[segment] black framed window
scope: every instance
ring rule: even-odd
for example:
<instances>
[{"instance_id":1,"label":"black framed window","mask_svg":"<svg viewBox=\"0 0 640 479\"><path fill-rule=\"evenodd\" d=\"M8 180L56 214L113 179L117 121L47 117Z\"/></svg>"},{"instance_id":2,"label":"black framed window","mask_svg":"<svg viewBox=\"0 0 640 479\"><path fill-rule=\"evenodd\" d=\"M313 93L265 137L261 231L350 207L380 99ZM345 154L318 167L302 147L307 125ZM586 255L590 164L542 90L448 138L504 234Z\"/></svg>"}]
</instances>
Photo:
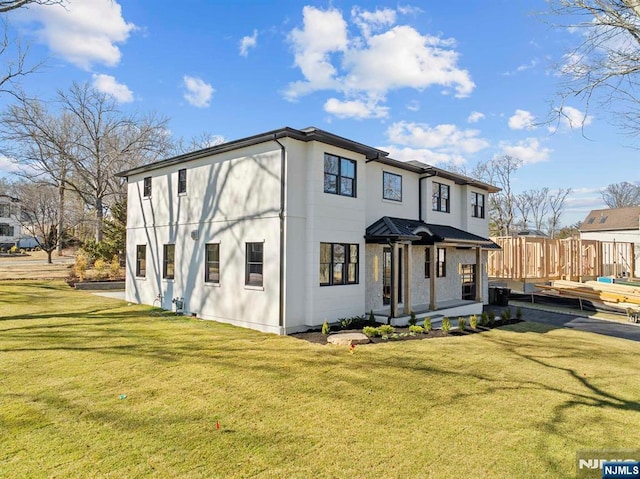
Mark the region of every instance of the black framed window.
<instances>
[{"instance_id":1,"label":"black framed window","mask_svg":"<svg viewBox=\"0 0 640 479\"><path fill-rule=\"evenodd\" d=\"M430 247L426 247L425 250L425 264L424 277L426 278L430 278L431 259L430 256L431 252Z\"/></svg>"},{"instance_id":2,"label":"black framed window","mask_svg":"<svg viewBox=\"0 0 640 479\"><path fill-rule=\"evenodd\" d=\"M152 177L145 177L143 181L143 197L149 197L151 196L152 188Z\"/></svg>"},{"instance_id":3,"label":"black framed window","mask_svg":"<svg viewBox=\"0 0 640 479\"><path fill-rule=\"evenodd\" d=\"M264 243L246 243L246 257L245 280L245 284L251 286L263 286L263 261Z\"/></svg>"},{"instance_id":4,"label":"black framed window","mask_svg":"<svg viewBox=\"0 0 640 479\"><path fill-rule=\"evenodd\" d=\"M10 224L0 224L0 236L13 236L14 234L14 227L9 225Z\"/></svg>"},{"instance_id":5,"label":"black framed window","mask_svg":"<svg viewBox=\"0 0 640 479\"><path fill-rule=\"evenodd\" d=\"M485 218L485 195L477 192L472 192L471 195L472 217L481 218Z\"/></svg>"},{"instance_id":6,"label":"black framed window","mask_svg":"<svg viewBox=\"0 0 640 479\"><path fill-rule=\"evenodd\" d=\"M178 170L178 194L181 194L186 193L187 189L187 170L185 169L182 169Z\"/></svg>"},{"instance_id":7,"label":"black framed window","mask_svg":"<svg viewBox=\"0 0 640 479\"><path fill-rule=\"evenodd\" d=\"M136 277L146 277L146 245L136 245Z\"/></svg>"},{"instance_id":8,"label":"black framed window","mask_svg":"<svg viewBox=\"0 0 640 479\"><path fill-rule=\"evenodd\" d=\"M214 242L214 244L205 244L205 252L206 256L205 261L205 282L219 284L220 280L220 244Z\"/></svg>"},{"instance_id":9,"label":"black framed window","mask_svg":"<svg viewBox=\"0 0 640 479\"><path fill-rule=\"evenodd\" d=\"M320 243L320 286L352 284L358 284L359 280L359 244L330 243Z\"/></svg>"},{"instance_id":10,"label":"black framed window","mask_svg":"<svg viewBox=\"0 0 640 479\"><path fill-rule=\"evenodd\" d=\"M402 201L402 176L400 175L388 172L383 172L383 198L389 200L398 201Z\"/></svg>"},{"instance_id":11,"label":"black framed window","mask_svg":"<svg viewBox=\"0 0 640 479\"><path fill-rule=\"evenodd\" d=\"M356 197L356 161L329 154L325 154L324 163L324 192L343 196Z\"/></svg>"},{"instance_id":12,"label":"black framed window","mask_svg":"<svg viewBox=\"0 0 640 479\"><path fill-rule=\"evenodd\" d=\"M175 275L175 244L165 244L163 248L163 278L168 279L174 279Z\"/></svg>"},{"instance_id":13,"label":"black framed window","mask_svg":"<svg viewBox=\"0 0 640 479\"><path fill-rule=\"evenodd\" d=\"M446 277L446 248L437 248L436 255L436 277Z\"/></svg>"},{"instance_id":14,"label":"black framed window","mask_svg":"<svg viewBox=\"0 0 640 479\"><path fill-rule=\"evenodd\" d=\"M450 211L450 189L449 185L443 184L437 182L433 182L432 207L433 211L437 211L449 213Z\"/></svg>"},{"instance_id":15,"label":"black framed window","mask_svg":"<svg viewBox=\"0 0 640 479\"><path fill-rule=\"evenodd\" d=\"M10 218L11 214L11 205L9 204L0 204L0 217L5 218Z\"/></svg>"}]
</instances>

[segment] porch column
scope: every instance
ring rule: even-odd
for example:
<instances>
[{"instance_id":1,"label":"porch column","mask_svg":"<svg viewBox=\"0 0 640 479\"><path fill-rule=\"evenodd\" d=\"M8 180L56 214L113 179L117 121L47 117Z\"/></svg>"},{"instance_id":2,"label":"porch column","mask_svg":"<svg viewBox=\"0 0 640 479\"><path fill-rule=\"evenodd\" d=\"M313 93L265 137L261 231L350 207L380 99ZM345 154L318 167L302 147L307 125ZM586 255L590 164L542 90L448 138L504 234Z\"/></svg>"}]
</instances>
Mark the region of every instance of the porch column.
<instances>
[{"instance_id":1,"label":"porch column","mask_svg":"<svg viewBox=\"0 0 640 479\"><path fill-rule=\"evenodd\" d=\"M437 267L436 263L437 257L437 248L435 244L429 248L430 262L430 298L429 309L433 311L437 310L436 293L436 275Z\"/></svg>"},{"instance_id":2,"label":"porch column","mask_svg":"<svg viewBox=\"0 0 640 479\"><path fill-rule=\"evenodd\" d=\"M398 313L398 285L399 281L398 274L399 257L398 252L398 243L392 243L391 248L392 248L391 255L392 253L391 264L391 297L390 312L391 318L397 317Z\"/></svg>"},{"instance_id":3,"label":"porch column","mask_svg":"<svg viewBox=\"0 0 640 479\"><path fill-rule=\"evenodd\" d=\"M475 302L482 302L483 280L483 270L481 249L478 245L476 248L476 289Z\"/></svg>"},{"instance_id":4,"label":"porch column","mask_svg":"<svg viewBox=\"0 0 640 479\"><path fill-rule=\"evenodd\" d=\"M412 266L412 261L411 252L412 250L411 243L406 243L404 246L405 251L404 258L404 301L403 314L410 314L412 301L411 300L411 288Z\"/></svg>"}]
</instances>

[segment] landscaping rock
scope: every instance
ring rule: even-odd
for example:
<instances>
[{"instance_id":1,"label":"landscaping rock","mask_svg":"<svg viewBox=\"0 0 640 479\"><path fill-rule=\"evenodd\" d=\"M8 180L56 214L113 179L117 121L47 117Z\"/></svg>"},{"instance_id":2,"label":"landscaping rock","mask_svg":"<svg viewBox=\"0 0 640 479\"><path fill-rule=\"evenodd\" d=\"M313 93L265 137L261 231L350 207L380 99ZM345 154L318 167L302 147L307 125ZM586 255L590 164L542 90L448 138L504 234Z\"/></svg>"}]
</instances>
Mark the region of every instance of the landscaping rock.
<instances>
[{"instance_id":1,"label":"landscaping rock","mask_svg":"<svg viewBox=\"0 0 640 479\"><path fill-rule=\"evenodd\" d=\"M327 342L331 344L347 346L350 344L356 345L361 344L366 344L370 342L370 339L365 334L358 332L339 332L329 335L327 338Z\"/></svg>"}]
</instances>

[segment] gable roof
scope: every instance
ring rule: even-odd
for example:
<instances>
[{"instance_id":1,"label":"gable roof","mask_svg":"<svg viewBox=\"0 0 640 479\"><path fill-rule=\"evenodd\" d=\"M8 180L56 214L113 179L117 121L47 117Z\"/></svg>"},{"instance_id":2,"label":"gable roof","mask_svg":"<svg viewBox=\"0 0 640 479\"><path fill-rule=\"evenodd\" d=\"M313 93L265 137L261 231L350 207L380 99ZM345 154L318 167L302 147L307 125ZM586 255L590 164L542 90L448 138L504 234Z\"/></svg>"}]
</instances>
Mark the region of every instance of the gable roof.
<instances>
[{"instance_id":1,"label":"gable roof","mask_svg":"<svg viewBox=\"0 0 640 479\"><path fill-rule=\"evenodd\" d=\"M431 224L416 220L384 216L375 222L366 229L365 239L369 242L406 241L414 241L426 244L431 244L443 242L452 243L460 243L478 246L488 249L501 249L493 241L457 228L445 225Z\"/></svg>"},{"instance_id":2,"label":"gable roof","mask_svg":"<svg viewBox=\"0 0 640 479\"><path fill-rule=\"evenodd\" d=\"M128 178L130 176L181 163L241 148L284 138L290 138L304 142L317 141L363 154L368 162L373 161L378 162L429 177L436 176L446 178L453 181L457 184L474 186L492 193L500 191L497 187L471 178L464 175L446 171L418 161L399 161L388 157L388 152L354 141L314 127L310 127L299 130L288 127L285 127L249 137L224 143L192 152L176 156L117 173L116 176Z\"/></svg>"},{"instance_id":3,"label":"gable roof","mask_svg":"<svg viewBox=\"0 0 640 479\"><path fill-rule=\"evenodd\" d=\"M610 209L603 209L593 210L589 213L584 221L579 228L580 232L597 231L628 230L636 230L640 229L640 206L631 207Z\"/></svg>"}]
</instances>

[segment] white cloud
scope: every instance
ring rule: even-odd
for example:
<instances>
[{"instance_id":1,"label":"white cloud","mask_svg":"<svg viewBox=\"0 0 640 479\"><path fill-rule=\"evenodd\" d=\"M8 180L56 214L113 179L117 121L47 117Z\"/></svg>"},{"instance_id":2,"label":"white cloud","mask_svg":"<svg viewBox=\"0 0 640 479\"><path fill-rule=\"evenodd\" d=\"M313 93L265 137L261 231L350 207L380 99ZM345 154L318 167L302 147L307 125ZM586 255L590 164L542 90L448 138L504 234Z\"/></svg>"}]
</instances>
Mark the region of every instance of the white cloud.
<instances>
[{"instance_id":1,"label":"white cloud","mask_svg":"<svg viewBox=\"0 0 640 479\"><path fill-rule=\"evenodd\" d=\"M575 108L568 106L564 106L559 112L561 124L566 127L571 129L572 128L587 126L592 123L593 117L589 115L585 116L585 114L579 110Z\"/></svg>"},{"instance_id":2,"label":"white cloud","mask_svg":"<svg viewBox=\"0 0 640 479\"><path fill-rule=\"evenodd\" d=\"M211 99L215 90L212 86L201 79L185 75L183 78L184 86L187 90L184 95L187 102L193 106L201 108L208 107Z\"/></svg>"},{"instance_id":3,"label":"white cloud","mask_svg":"<svg viewBox=\"0 0 640 479\"><path fill-rule=\"evenodd\" d=\"M530 112L523 110L517 109L514 115L509 118L508 123L509 127L514 130L521 130L525 129L529 130L536 129L534 124L535 118Z\"/></svg>"},{"instance_id":4,"label":"white cloud","mask_svg":"<svg viewBox=\"0 0 640 479\"><path fill-rule=\"evenodd\" d=\"M125 85L116 81L115 77L104 74L93 74L93 85L96 90L111 95L120 103L128 103L134 100L133 92Z\"/></svg>"},{"instance_id":5,"label":"white cloud","mask_svg":"<svg viewBox=\"0 0 640 479\"><path fill-rule=\"evenodd\" d=\"M420 102L417 101L417 100L413 100L407 105L407 109L411 111L415 112L420 110Z\"/></svg>"},{"instance_id":6,"label":"white cloud","mask_svg":"<svg viewBox=\"0 0 640 479\"><path fill-rule=\"evenodd\" d=\"M0 154L0 177L6 176L10 175L19 171L19 167L17 163L13 162L10 158L4 155Z\"/></svg>"},{"instance_id":7,"label":"white cloud","mask_svg":"<svg viewBox=\"0 0 640 479\"><path fill-rule=\"evenodd\" d=\"M121 54L118 44L125 43L131 32L137 28L133 23L128 23L123 19L121 5L116 0L83 0L65 3L66 7L33 5L20 13L19 19L38 23L42 26L36 30L36 34L40 41L46 44L52 52L79 67L88 70L95 63L114 66L120 62Z\"/></svg>"},{"instance_id":8,"label":"white cloud","mask_svg":"<svg viewBox=\"0 0 640 479\"><path fill-rule=\"evenodd\" d=\"M468 71L457 67L459 55L453 48L455 43L451 40L429 35L423 35L412 27L405 25L393 25L397 19L395 11L386 9L370 12L355 7L352 11L352 21L362 34L349 37L349 26L340 11L334 8L323 10L309 6L303 8L303 27L292 29L289 38L294 50L294 63L300 70L305 79L288 84L285 95L289 101L319 90L330 90L344 94L346 101L360 100L364 96L369 98L368 103L385 102L387 91L409 87L420 90L433 86L443 86L445 93L453 93L457 97L467 97L475 87Z\"/></svg>"},{"instance_id":9,"label":"white cloud","mask_svg":"<svg viewBox=\"0 0 640 479\"><path fill-rule=\"evenodd\" d=\"M378 105L376 102L366 102L359 100L351 100L341 101L335 98L331 98L324 104L324 110L329 113L339 118L353 118L357 119L378 118L382 118L387 117L389 108Z\"/></svg>"},{"instance_id":10,"label":"white cloud","mask_svg":"<svg viewBox=\"0 0 640 479\"><path fill-rule=\"evenodd\" d=\"M252 36L246 36L241 39L240 44L240 55L246 57L248 56L248 50L251 48L255 48L257 44L257 40L258 34L257 30L254 29Z\"/></svg>"},{"instance_id":11,"label":"white cloud","mask_svg":"<svg viewBox=\"0 0 640 479\"><path fill-rule=\"evenodd\" d=\"M499 146L503 154L522 160L524 164L529 164L547 161L552 150L542 146L539 140L535 138L528 138L514 144L507 142L500 142Z\"/></svg>"},{"instance_id":12,"label":"white cloud","mask_svg":"<svg viewBox=\"0 0 640 479\"><path fill-rule=\"evenodd\" d=\"M480 112L474 111L468 116L467 121L469 123L476 123L481 120L485 118L485 115Z\"/></svg>"},{"instance_id":13,"label":"white cloud","mask_svg":"<svg viewBox=\"0 0 640 479\"><path fill-rule=\"evenodd\" d=\"M442 163L448 163L461 164L465 162L467 157L489 147L489 143L486 139L479 137L479 130L460 130L455 125L443 124L432 127L426 124L406 122L402 121L392 124L386 131L387 136L392 145L380 148L389 152L391 156L402 161L417 160L433 164Z\"/></svg>"}]
</instances>

